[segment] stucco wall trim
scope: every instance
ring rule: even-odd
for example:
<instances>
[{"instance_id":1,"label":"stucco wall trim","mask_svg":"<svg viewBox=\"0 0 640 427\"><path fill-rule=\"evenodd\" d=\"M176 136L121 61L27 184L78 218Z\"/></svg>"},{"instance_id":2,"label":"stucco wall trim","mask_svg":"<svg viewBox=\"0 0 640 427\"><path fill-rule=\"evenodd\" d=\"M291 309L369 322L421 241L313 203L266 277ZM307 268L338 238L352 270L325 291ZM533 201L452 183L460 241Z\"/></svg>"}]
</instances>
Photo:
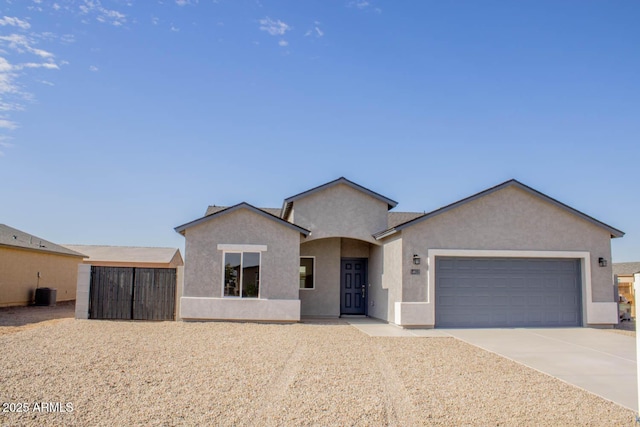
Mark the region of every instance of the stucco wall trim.
<instances>
[{"instance_id":1,"label":"stucco wall trim","mask_svg":"<svg viewBox=\"0 0 640 427\"><path fill-rule=\"evenodd\" d=\"M180 317L184 320L192 319L197 320L207 319L216 320L243 320L266 321L277 321L296 322L300 320L300 300L277 300L238 298L212 298L182 297L180 305Z\"/></svg>"},{"instance_id":2,"label":"stucco wall trim","mask_svg":"<svg viewBox=\"0 0 640 427\"><path fill-rule=\"evenodd\" d=\"M267 252L267 245L242 244L218 244L217 247L218 250L226 251L239 252Z\"/></svg>"},{"instance_id":3,"label":"stucco wall trim","mask_svg":"<svg viewBox=\"0 0 640 427\"><path fill-rule=\"evenodd\" d=\"M395 317L394 315L395 324L404 327L422 327L433 328L435 323L434 318L435 315L434 306L423 302L395 302Z\"/></svg>"}]
</instances>

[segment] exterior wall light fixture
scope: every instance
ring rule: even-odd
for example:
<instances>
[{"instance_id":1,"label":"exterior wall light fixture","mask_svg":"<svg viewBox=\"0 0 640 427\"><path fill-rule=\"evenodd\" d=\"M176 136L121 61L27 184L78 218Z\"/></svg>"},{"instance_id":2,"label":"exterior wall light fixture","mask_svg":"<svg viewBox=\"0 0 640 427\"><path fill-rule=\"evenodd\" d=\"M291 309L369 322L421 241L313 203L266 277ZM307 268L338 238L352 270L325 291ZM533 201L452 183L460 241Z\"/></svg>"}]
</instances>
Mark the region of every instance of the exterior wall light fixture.
<instances>
[{"instance_id":1,"label":"exterior wall light fixture","mask_svg":"<svg viewBox=\"0 0 640 427\"><path fill-rule=\"evenodd\" d=\"M607 260L602 257L599 257L598 262L600 267L606 267L607 265Z\"/></svg>"},{"instance_id":2,"label":"exterior wall light fixture","mask_svg":"<svg viewBox=\"0 0 640 427\"><path fill-rule=\"evenodd\" d=\"M413 257L413 264L415 265L419 265L420 263L420 258L418 254L414 254Z\"/></svg>"}]
</instances>

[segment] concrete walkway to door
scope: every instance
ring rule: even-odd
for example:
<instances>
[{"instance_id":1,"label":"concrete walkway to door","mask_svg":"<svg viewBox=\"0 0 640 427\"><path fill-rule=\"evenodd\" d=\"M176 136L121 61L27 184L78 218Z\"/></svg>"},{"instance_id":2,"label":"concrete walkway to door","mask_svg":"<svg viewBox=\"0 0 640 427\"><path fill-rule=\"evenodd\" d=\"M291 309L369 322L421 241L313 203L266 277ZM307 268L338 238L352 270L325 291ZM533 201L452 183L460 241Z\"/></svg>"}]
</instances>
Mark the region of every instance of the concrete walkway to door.
<instances>
[{"instance_id":1,"label":"concrete walkway to door","mask_svg":"<svg viewBox=\"0 0 640 427\"><path fill-rule=\"evenodd\" d=\"M516 329L438 329L458 339L520 363L574 385L633 410L638 411L635 338L609 331L587 328L550 328L546 329L530 328Z\"/></svg>"}]
</instances>

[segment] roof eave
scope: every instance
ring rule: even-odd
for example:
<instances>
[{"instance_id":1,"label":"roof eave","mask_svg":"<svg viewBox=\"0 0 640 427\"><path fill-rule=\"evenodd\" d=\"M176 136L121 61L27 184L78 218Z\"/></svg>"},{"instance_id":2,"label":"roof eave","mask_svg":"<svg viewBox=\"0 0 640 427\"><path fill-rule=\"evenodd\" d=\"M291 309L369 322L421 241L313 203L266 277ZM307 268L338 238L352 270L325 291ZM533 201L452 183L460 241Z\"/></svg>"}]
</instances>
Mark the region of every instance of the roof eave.
<instances>
[{"instance_id":1,"label":"roof eave","mask_svg":"<svg viewBox=\"0 0 640 427\"><path fill-rule=\"evenodd\" d=\"M82 254L75 251L69 250L69 251L74 253L64 252L40 248L35 248L4 244L0 243L0 247L15 249L25 250L40 253L44 253L56 255L67 256L82 258L90 258L86 255Z\"/></svg>"},{"instance_id":2,"label":"roof eave","mask_svg":"<svg viewBox=\"0 0 640 427\"><path fill-rule=\"evenodd\" d=\"M390 228L392 229L385 230L379 233L377 233L373 235L374 239L379 240L383 239L394 234L398 232L397 228Z\"/></svg>"},{"instance_id":3,"label":"roof eave","mask_svg":"<svg viewBox=\"0 0 640 427\"><path fill-rule=\"evenodd\" d=\"M288 205L292 205L294 201L337 184L342 183L360 191L386 203L389 210L397 206L397 202L382 195L345 178L344 176L337 179L289 197L284 200L283 208Z\"/></svg>"},{"instance_id":4,"label":"roof eave","mask_svg":"<svg viewBox=\"0 0 640 427\"><path fill-rule=\"evenodd\" d=\"M184 236L186 229L207 221L221 215L232 212L239 209L247 209L259 215L264 216L275 221L300 233L306 237L310 234L310 231L295 224L287 222L283 219L257 208L250 204L245 202L243 202L217 212L197 219L174 228L174 230Z\"/></svg>"}]
</instances>

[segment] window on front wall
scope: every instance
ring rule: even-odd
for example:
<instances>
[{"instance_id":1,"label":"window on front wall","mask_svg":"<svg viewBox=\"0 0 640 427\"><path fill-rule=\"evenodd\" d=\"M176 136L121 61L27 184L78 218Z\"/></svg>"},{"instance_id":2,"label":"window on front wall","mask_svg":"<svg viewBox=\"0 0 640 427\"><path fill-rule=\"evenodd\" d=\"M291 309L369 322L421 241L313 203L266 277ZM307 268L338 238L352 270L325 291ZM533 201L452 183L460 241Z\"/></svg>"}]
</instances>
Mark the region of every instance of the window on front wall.
<instances>
[{"instance_id":1,"label":"window on front wall","mask_svg":"<svg viewBox=\"0 0 640 427\"><path fill-rule=\"evenodd\" d=\"M314 289L314 270L315 258L311 257L300 257L300 289Z\"/></svg>"},{"instance_id":2,"label":"window on front wall","mask_svg":"<svg viewBox=\"0 0 640 427\"><path fill-rule=\"evenodd\" d=\"M260 268L260 252L226 252L224 255L224 263L225 267L224 276L224 296L231 297L259 298Z\"/></svg>"}]
</instances>

